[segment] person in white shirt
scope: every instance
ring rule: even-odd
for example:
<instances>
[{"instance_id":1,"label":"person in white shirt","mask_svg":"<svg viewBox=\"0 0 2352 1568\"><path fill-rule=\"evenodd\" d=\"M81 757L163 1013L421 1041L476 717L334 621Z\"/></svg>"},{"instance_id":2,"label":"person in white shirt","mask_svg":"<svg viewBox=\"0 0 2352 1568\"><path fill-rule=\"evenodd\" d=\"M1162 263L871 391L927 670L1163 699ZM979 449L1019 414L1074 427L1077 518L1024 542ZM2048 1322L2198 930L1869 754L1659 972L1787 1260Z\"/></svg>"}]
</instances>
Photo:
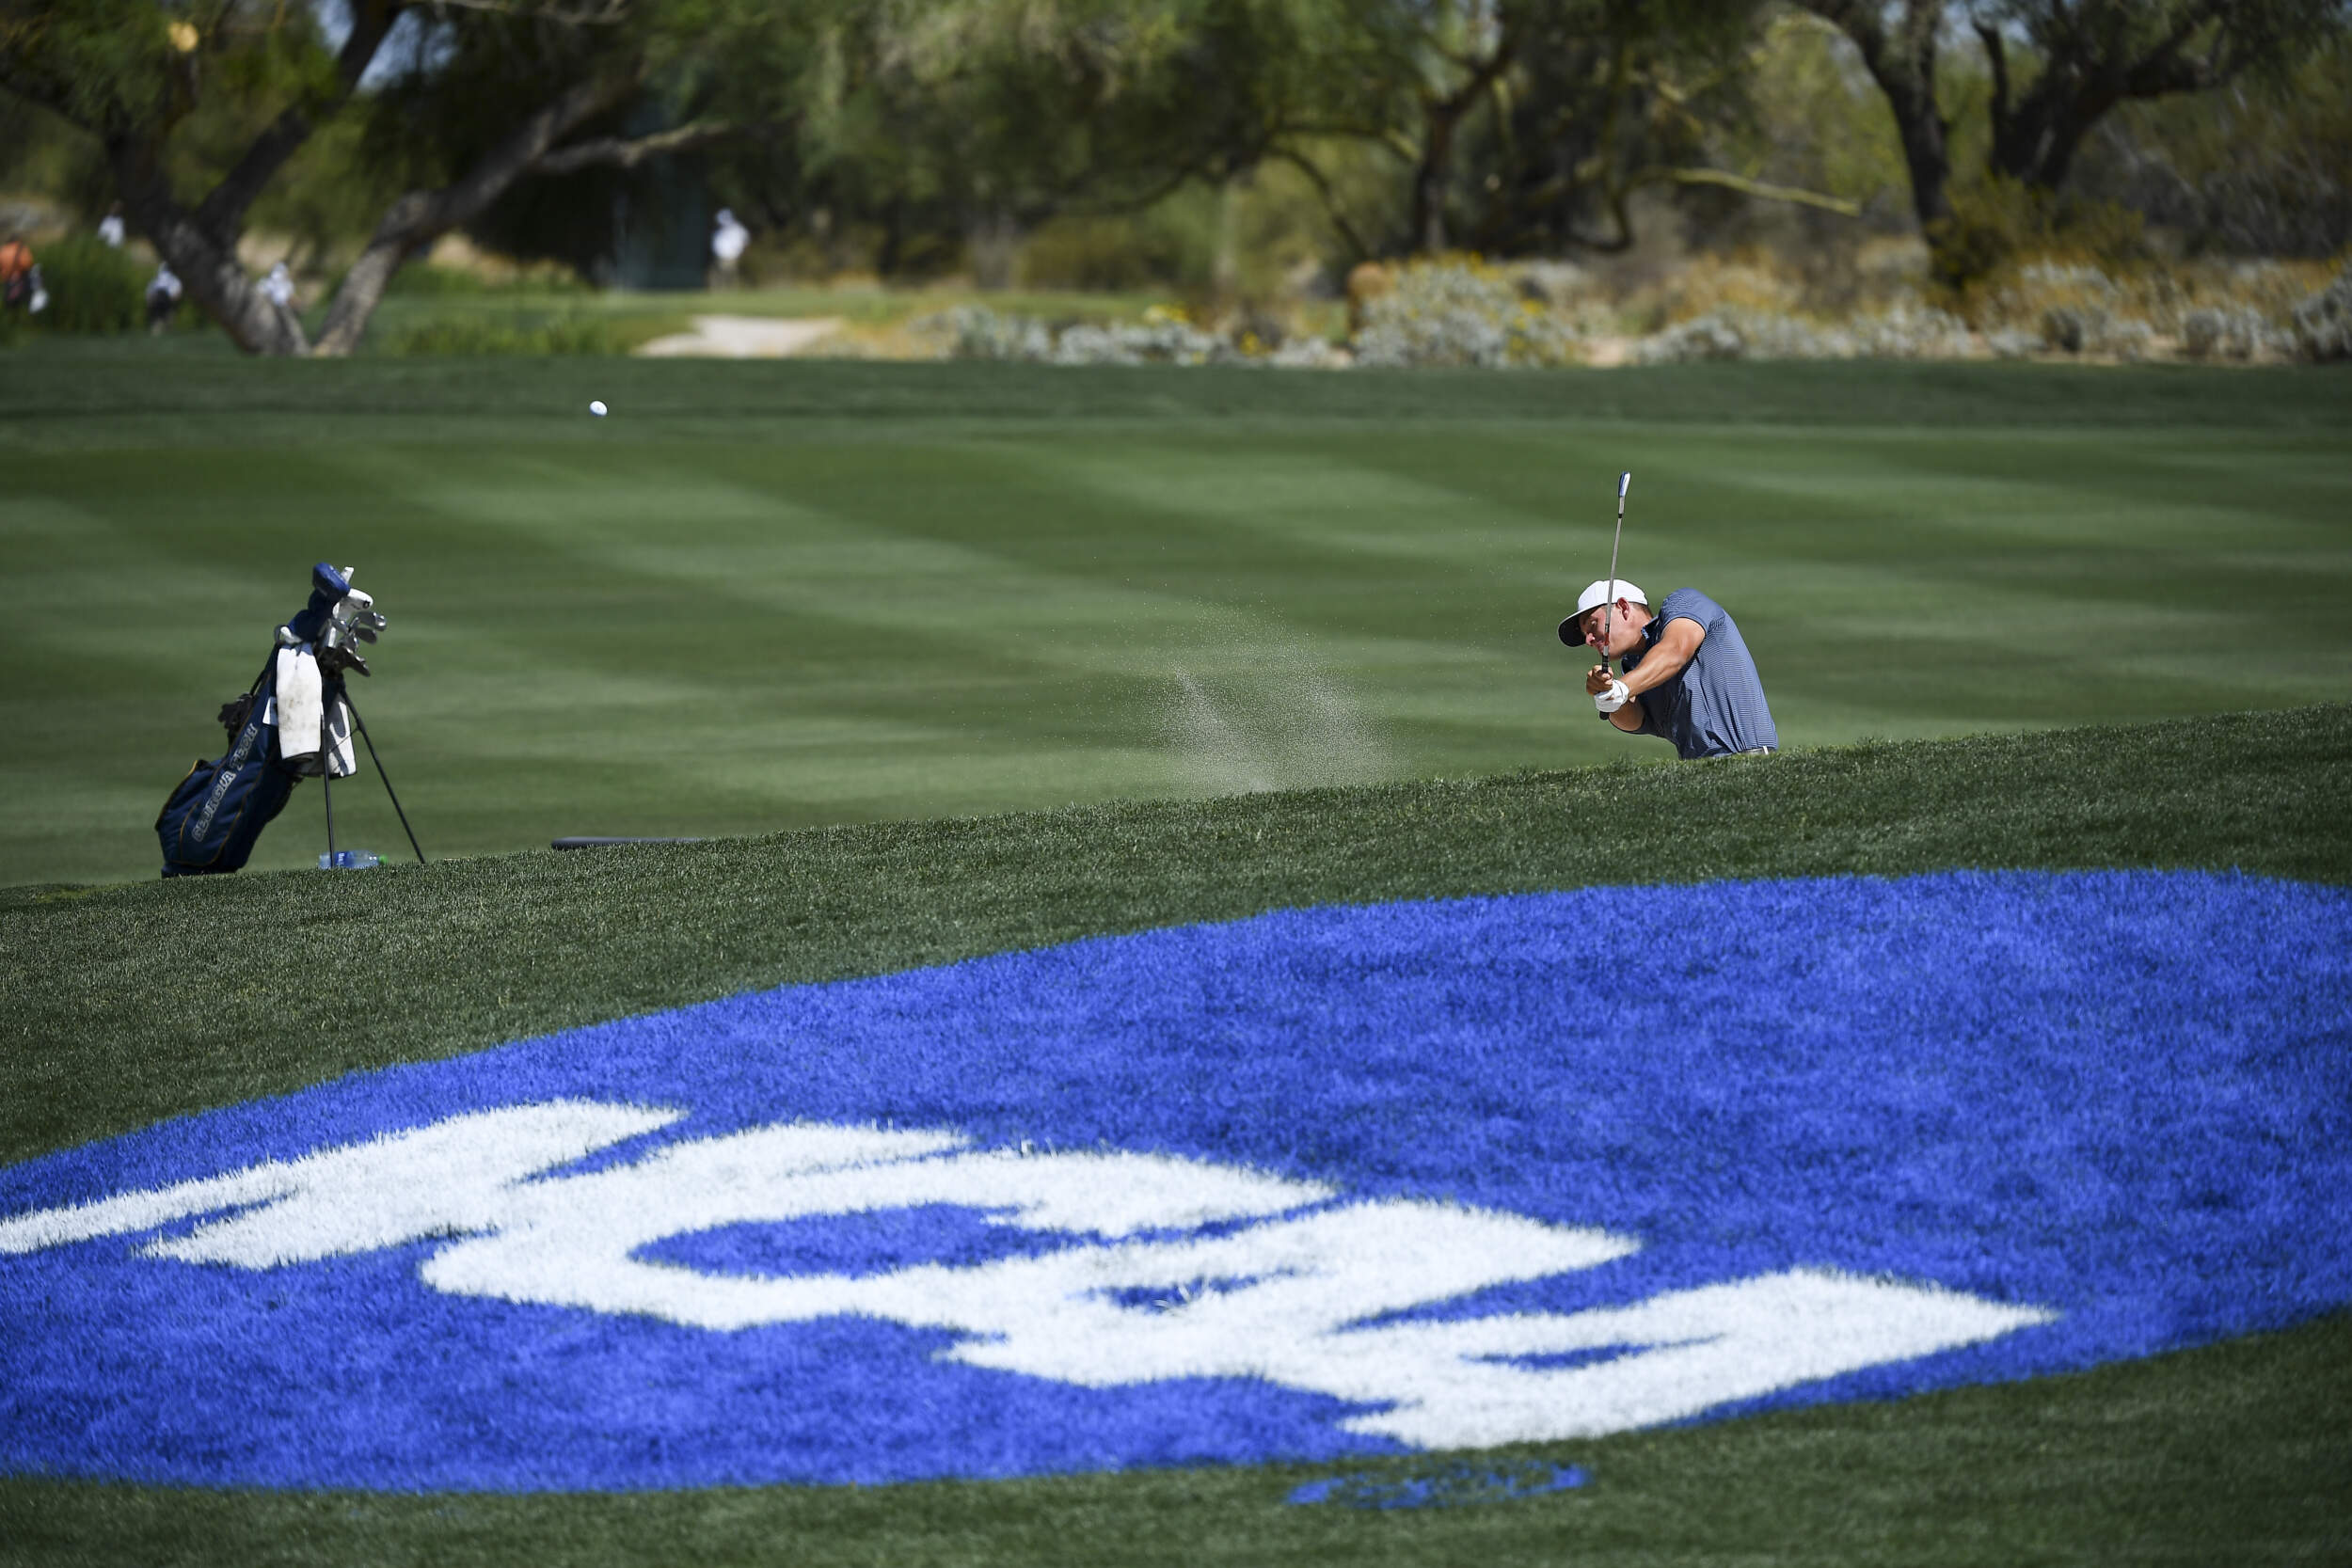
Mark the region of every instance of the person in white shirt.
<instances>
[{"instance_id":1,"label":"person in white shirt","mask_svg":"<svg viewBox=\"0 0 2352 1568\"><path fill-rule=\"evenodd\" d=\"M145 294L147 320L151 335L159 335L165 330L182 297L183 286L167 262L159 262L156 274L146 287Z\"/></svg>"},{"instance_id":2,"label":"person in white shirt","mask_svg":"<svg viewBox=\"0 0 2352 1568\"><path fill-rule=\"evenodd\" d=\"M286 263L280 261L273 266L261 284L262 291L270 303L280 310L292 309L294 297L294 285Z\"/></svg>"},{"instance_id":3,"label":"person in white shirt","mask_svg":"<svg viewBox=\"0 0 2352 1568\"><path fill-rule=\"evenodd\" d=\"M750 240L750 232L727 208L722 208L716 216L710 245L714 261L717 286L733 287L736 283L739 264Z\"/></svg>"},{"instance_id":4,"label":"person in white shirt","mask_svg":"<svg viewBox=\"0 0 2352 1568\"><path fill-rule=\"evenodd\" d=\"M119 249L124 243L126 231L119 202L113 204L97 225L97 235L103 244L112 248Z\"/></svg>"}]
</instances>

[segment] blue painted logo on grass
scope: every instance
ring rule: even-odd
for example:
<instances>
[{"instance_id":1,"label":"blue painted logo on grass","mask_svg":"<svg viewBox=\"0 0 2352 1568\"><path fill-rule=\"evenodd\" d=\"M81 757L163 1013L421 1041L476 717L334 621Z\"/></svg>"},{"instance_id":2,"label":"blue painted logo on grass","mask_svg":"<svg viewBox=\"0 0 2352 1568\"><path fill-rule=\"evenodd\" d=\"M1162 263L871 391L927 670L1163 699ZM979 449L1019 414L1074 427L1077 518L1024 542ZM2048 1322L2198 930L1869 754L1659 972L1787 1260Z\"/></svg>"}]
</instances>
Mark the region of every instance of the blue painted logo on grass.
<instances>
[{"instance_id":1,"label":"blue painted logo on grass","mask_svg":"<svg viewBox=\"0 0 2352 1568\"><path fill-rule=\"evenodd\" d=\"M1532 1463L1499 1470L1457 1464L1437 1473L1399 1477L1351 1475L1321 1479L1297 1485L1284 1500L1290 1506L1328 1505L1364 1510L1434 1509L1488 1505L1572 1490L1583 1486L1589 1478L1581 1467Z\"/></svg>"},{"instance_id":2,"label":"blue painted logo on grass","mask_svg":"<svg viewBox=\"0 0 2352 1568\"><path fill-rule=\"evenodd\" d=\"M2235 875L2010 874L1644 888L1297 911L739 998L363 1076L175 1122L0 1171L0 1470L210 1484L523 1490L895 1480L1468 1449L2057 1371L2292 1323L2352 1297L2352 893Z\"/></svg>"}]
</instances>

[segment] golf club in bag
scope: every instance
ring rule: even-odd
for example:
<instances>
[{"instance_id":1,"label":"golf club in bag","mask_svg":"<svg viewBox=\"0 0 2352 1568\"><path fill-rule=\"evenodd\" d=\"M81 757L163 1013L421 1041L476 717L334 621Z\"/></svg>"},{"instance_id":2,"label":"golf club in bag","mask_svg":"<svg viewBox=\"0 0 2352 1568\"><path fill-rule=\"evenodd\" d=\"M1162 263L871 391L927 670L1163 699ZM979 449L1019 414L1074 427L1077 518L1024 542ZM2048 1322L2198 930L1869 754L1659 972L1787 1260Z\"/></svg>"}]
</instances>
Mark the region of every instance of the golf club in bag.
<instances>
[{"instance_id":1,"label":"golf club in bag","mask_svg":"<svg viewBox=\"0 0 2352 1568\"><path fill-rule=\"evenodd\" d=\"M230 742L219 759L198 761L167 800L156 822L167 877L231 873L245 866L262 832L278 815L302 777L318 776L326 795L328 852L321 865L342 865L334 841L331 782L357 772L353 733L364 743L421 864L425 860L344 683L346 671L372 674L357 644L374 642L387 623L368 595L351 587L351 570L322 562L313 567L311 595L306 609L278 629L277 645L246 693L224 706L219 714Z\"/></svg>"}]
</instances>

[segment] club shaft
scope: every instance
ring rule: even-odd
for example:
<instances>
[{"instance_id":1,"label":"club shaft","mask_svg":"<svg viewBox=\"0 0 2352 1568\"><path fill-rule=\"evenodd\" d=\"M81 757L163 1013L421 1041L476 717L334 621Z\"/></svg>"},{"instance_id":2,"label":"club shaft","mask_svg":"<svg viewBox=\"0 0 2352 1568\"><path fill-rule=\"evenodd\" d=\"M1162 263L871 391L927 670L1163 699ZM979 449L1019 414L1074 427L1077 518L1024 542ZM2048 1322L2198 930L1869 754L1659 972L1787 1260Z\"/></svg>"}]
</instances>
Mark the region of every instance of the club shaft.
<instances>
[{"instance_id":1,"label":"club shaft","mask_svg":"<svg viewBox=\"0 0 2352 1568\"><path fill-rule=\"evenodd\" d=\"M1607 588L1608 598L1604 610L1604 634L1601 648L1604 670L1610 667L1609 647L1613 626L1613 604L1617 595L1615 575L1617 569L1624 519L1626 497L1629 484L1630 476L1629 472L1621 476L1617 498L1617 518L1613 536Z\"/></svg>"}]
</instances>

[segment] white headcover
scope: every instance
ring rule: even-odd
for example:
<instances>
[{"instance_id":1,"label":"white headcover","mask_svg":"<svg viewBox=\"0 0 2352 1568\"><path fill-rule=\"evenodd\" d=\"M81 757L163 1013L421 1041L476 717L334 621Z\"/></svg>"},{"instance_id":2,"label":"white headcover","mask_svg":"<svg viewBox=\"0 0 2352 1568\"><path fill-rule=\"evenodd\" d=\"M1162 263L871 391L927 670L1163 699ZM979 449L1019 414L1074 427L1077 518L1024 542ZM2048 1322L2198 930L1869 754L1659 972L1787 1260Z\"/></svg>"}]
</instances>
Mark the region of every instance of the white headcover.
<instances>
[{"instance_id":1,"label":"white headcover","mask_svg":"<svg viewBox=\"0 0 2352 1568\"><path fill-rule=\"evenodd\" d=\"M1610 579L1597 579L1588 586L1579 597L1576 612L1579 616L1605 603L1620 598L1646 607L1648 601L1645 594L1635 585L1622 578L1613 579L1614 593Z\"/></svg>"}]
</instances>

